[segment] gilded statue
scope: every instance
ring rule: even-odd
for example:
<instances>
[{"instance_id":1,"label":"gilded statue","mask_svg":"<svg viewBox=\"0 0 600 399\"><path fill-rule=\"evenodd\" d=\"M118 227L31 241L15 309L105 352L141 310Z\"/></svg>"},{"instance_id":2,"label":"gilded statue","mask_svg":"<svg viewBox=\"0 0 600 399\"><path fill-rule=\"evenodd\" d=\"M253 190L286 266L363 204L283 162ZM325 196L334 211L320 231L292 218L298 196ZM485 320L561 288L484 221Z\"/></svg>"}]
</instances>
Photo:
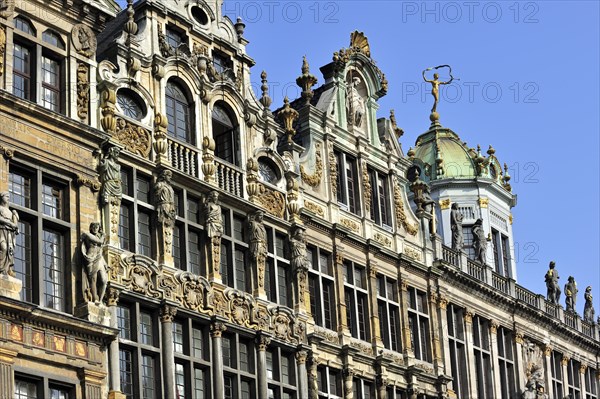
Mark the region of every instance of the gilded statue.
<instances>
[{"instance_id":1,"label":"gilded statue","mask_svg":"<svg viewBox=\"0 0 600 399\"><path fill-rule=\"evenodd\" d=\"M451 83L454 79L451 72L451 67L448 65L439 65L441 66L431 67L426 69L422 71L423 78L426 82L432 84L432 89L431 93L434 98L434 103L431 112L433 114L437 112L437 105L439 101L439 85L447 85ZM440 81L438 72L433 74L433 80L428 80L425 74L426 72L434 69L436 70L445 67L449 68L450 80L446 81Z\"/></svg>"},{"instance_id":2,"label":"gilded statue","mask_svg":"<svg viewBox=\"0 0 600 399\"><path fill-rule=\"evenodd\" d=\"M566 306L566 311L576 313L576 302L578 291L577 285L573 276L569 276L567 282L564 287Z\"/></svg>"}]
</instances>

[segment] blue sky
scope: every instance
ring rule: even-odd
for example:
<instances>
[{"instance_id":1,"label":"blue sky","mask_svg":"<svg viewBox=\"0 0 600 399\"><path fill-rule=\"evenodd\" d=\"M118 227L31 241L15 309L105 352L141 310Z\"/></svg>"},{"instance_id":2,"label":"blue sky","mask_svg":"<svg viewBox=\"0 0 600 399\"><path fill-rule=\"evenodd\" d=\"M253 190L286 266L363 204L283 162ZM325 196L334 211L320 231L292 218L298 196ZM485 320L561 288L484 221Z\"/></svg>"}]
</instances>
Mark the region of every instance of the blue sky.
<instances>
[{"instance_id":1,"label":"blue sky","mask_svg":"<svg viewBox=\"0 0 600 399\"><path fill-rule=\"evenodd\" d=\"M226 1L223 12L233 18L241 16L246 23L247 53L258 62L252 71L253 86L258 90L262 69L268 72L274 109L281 106L284 96L297 97L300 92L294 81L300 73L303 54L307 56L313 73L323 82L319 67L331 61L333 52L349 45L350 33L355 29L363 31L369 40L372 56L389 81L389 92L380 102L380 116L388 116L391 108L395 109L398 123L406 132L401 141L405 151L414 144L416 137L428 128L431 97L422 85L421 70L431 66L449 64L460 81L443 94L438 110L443 125L451 128L471 146L481 145L485 151L492 144L500 161L509 164L513 190L518 196L518 205L513 209L515 242L519 283L537 293L545 294L544 275L550 260L556 260L563 285L571 274L579 285L578 308L581 314L584 305L583 293L587 285L593 285L596 311L600 313L599 158L599 86L600 10L597 1L541 1L537 2L489 1L424 2L420 1Z\"/></svg>"}]
</instances>

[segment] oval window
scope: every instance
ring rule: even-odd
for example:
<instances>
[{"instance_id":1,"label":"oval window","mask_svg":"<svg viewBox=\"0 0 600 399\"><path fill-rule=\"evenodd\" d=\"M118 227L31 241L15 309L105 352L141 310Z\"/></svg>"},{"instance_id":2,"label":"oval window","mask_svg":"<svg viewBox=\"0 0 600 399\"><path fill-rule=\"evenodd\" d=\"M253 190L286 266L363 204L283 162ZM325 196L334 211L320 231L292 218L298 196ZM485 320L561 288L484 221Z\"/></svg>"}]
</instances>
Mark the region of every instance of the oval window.
<instances>
[{"instance_id":1,"label":"oval window","mask_svg":"<svg viewBox=\"0 0 600 399\"><path fill-rule=\"evenodd\" d=\"M136 120L142 120L146 113L145 106L143 100L136 93L131 90L127 89L119 89L117 93L117 105L121 113L126 116Z\"/></svg>"},{"instance_id":2,"label":"oval window","mask_svg":"<svg viewBox=\"0 0 600 399\"><path fill-rule=\"evenodd\" d=\"M205 11L200 8L201 7L194 6L191 10L192 17L193 17L195 21L201 25L207 25L209 21L208 15L207 15Z\"/></svg>"},{"instance_id":3,"label":"oval window","mask_svg":"<svg viewBox=\"0 0 600 399\"><path fill-rule=\"evenodd\" d=\"M259 177L264 181L271 184L275 185L279 180L279 175L278 171L273 162L264 157L259 159Z\"/></svg>"}]
</instances>

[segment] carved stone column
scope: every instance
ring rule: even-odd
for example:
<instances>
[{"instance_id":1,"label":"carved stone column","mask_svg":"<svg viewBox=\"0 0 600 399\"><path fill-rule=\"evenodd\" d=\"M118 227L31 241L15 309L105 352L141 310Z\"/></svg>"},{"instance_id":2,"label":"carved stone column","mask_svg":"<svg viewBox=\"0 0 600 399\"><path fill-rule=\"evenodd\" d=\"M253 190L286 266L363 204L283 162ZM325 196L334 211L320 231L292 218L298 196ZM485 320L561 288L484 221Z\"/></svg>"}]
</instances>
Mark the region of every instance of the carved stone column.
<instances>
[{"instance_id":1,"label":"carved stone column","mask_svg":"<svg viewBox=\"0 0 600 399\"><path fill-rule=\"evenodd\" d=\"M379 313L375 310L378 308L377 299L376 295L370 295L369 297L370 305L371 309L375 309L371 313L370 320L371 324L370 326L372 333L372 341L379 347L383 347L382 335L383 333L380 329ZM368 263L368 286L369 292L376 293L377 291L377 275L378 271L376 266L376 262L369 260Z\"/></svg>"},{"instance_id":2,"label":"carved stone column","mask_svg":"<svg viewBox=\"0 0 600 399\"><path fill-rule=\"evenodd\" d=\"M103 383L106 376L106 373L83 369L82 369L80 373L80 377L84 384L84 399L103 399L102 390Z\"/></svg>"},{"instance_id":3,"label":"carved stone column","mask_svg":"<svg viewBox=\"0 0 600 399\"><path fill-rule=\"evenodd\" d=\"M119 343L118 336L109 343L108 349L109 389L109 397L117 399L125 397L121 392L120 381ZM117 307L120 291L113 287L107 287L106 298L110 316L110 326L113 328L118 329Z\"/></svg>"},{"instance_id":4,"label":"carved stone column","mask_svg":"<svg viewBox=\"0 0 600 399\"><path fill-rule=\"evenodd\" d=\"M565 383L563 383L563 390L562 394L560 393L555 393L555 395L564 397L570 394L569 393L568 385L566 381L565 377L568 376L568 364L570 360L569 356L563 355L562 360L561 358L562 375L564 380L565 378Z\"/></svg>"},{"instance_id":5,"label":"carved stone column","mask_svg":"<svg viewBox=\"0 0 600 399\"><path fill-rule=\"evenodd\" d=\"M581 364L579 370L579 377L580 381L581 393L582 397L585 398L586 394L590 394L592 392L587 392L586 388L585 379L585 374L588 366L584 364Z\"/></svg>"},{"instance_id":6,"label":"carved stone column","mask_svg":"<svg viewBox=\"0 0 600 399\"><path fill-rule=\"evenodd\" d=\"M404 355L410 358L414 358L414 351L412 347L411 336L411 331L410 331L408 315L409 301L408 288L406 280L400 275L399 287L400 285L400 304L401 306L400 317L402 321L403 339L403 351Z\"/></svg>"},{"instance_id":7,"label":"carved stone column","mask_svg":"<svg viewBox=\"0 0 600 399\"><path fill-rule=\"evenodd\" d=\"M443 354L441 349L440 334L440 319L445 318L445 314L441 315L440 312L435 311L437 308L438 296L436 292L431 292L429 296L430 307L431 311L431 320L432 350L434 366L435 370L438 375L442 374L444 369Z\"/></svg>"},{"instance_id":8,"label":"carved stone column","mask_svg":"<svg viewBox=\"0 0 600 399\"><path fill-rule=\"evenodd\" d=\"M175 375L174 346L173 339L173 320L177 312L176 307L165 303L160 310L160 320L162 324L162 358L163 370L164 392L166 398L176 398Z\"/></svg>"},{"instance_id":9,"label":"carved stone column","mask_svg":"<svg viewBox=\"0 0 600 399\"><path fill-rule=\"evenodd\" d=\"M18 352L7 349L0 347L0 398L12 398L14 394L13 381L14 380L13 375L14 374L13 369L14 360L18 353Z\"/></svg>"},{"instance_id":10,"label":"carved stone column","mask_svg":"<svg viewBox=\"0 0 600 399\"><path fill-rule=\"evenodd\" d=\"M344 399L353 399L353 380L355 373L354 369L348 366L345 367L343 373L344 381L343 379L344 391Z\"/></svg>"},{"instance_id":11,"label":"carved stone column","mask_svg":"<svg viewBox=\"0 0 600 399\"><path fill-rule=\"evenodd\" d=\"M258 398L267 398L268 396L267 366L266 351L267 347L270 345L271 339L265 335L259 334L256 340L258 351L258 393Z\"/></svg>"},{"instance_id":12,"label":"carved stone column","mask_svg":"<svg viewBox=\"0 0 600 399\"><path fill-rule=\"evenodd\" d=\"M437 299L437 306L439 317L440 341L441 340L443 347L443 354L442 354L444 361L444 374L448 374L445 369L451 370L450 364L451 366L450 351L448 333L448 327L447 310L448 300L445 296L439 295ZM454 381L452 387L456 389Z\"/></svg>"},{"instance_id":13,"label":"carved stone column","mask_svg":"<svg viewBox=\"0 0 600 399\"><path fill-rule=\"evenodd\" d=\"M309 399L309 390L307 369L306 365L308 354L306 350L298 350L295 355L297 365L298 381L298 385L299 399Z\"/></svg>"},{"instance_id":14,"label":"carved stone column","mask_svg":"<svg viewBox=\"0 0 600 399\"><path fill-rule=\"evenodd\" d=\"M469 371L470 381L476 381L476 374L474 352L473 332L473 328L472 321L473 315L472 310L466 309L464 313L465 331L465 338L467 357L467 362L469 366ZM471 389L469 397L477 398L477 388L476 384L470 384L470 389Z\"/></svg>"},{"instance_id":15,"label":"carved stone column","mask_svg":"<svg viewBox=\"0 0 600 399\"><path fill-rule=\"evenodd\" d=\"M338 319L338 332L341 332L345 334L350 335L349 331L349 327L347 324L347 310L344 298L344 287L343 283L335 284L338 289L337 297ZM343 282L344 274L343 264L344 260L343 255L340 250L336 250L335 257L335 267L334 269L336 281Z\"/></svg>"},{"instance_id":16,"label":"carved stone column","mask_svg":"<svg viewBox=\"0 0 600 399\"><path fill-rule=\"evenodd\" d=\"M544 357L545 377L545 381L547 392L549 398L554 398L556 394L553 389L551 381L551 356L553 349L550 345L546 345L543 349L544 353ZM524 367L521 373L523 377L521 378L525 378L525 371ZM522 389L525 389L525 383L523 383Z\"/></svg>"},{"instance_id":17,"label":"carved stone column","mask_svg":"<svg viewBox=\"0 0 600 399\"><path fill-rule=\"evenodd\" d=\"M490 342L490 349L492 362L493 366L498 364L498 347L497 340L498 342L497 331L498 325L495 321L491 320L489 324ZM494 378L494 392L496 396L501 396L500 373L499 367L493 367L492 370Z\"/></svg>"},{"instance_id":18,"label":"carved stone column","mask_svg":"<svg viewBox=\"0 0 600 399\"><path fill-rule=\"evenodd\" d=\"M318 363L316 358L311 354L308 365L308 388L307 390L309 399L318 399L318 382L317 371Z\"/></svg>"},{"instance_id":19,"label":"carved stone column","mask_svg":"<svg viewBox=\"0 0 600 399\"><path fill-rule=\"evenodd\" d=\"M521 393L525 389L526 379L526 365L523 357L524 357L523 347L524 339L523 334L515 331L514 333L515 351L516 355L515 360L517 378L516 382L517 388Z\"/></svg>"},{"instance_id":20,"label":"carved stone column","mask_svg":"<svg viewBox=\"0 0 600 399\"><path fill-rule=\"evenodd\" d=\"M220 398L224 397L224 387L223 364L222 339L222 334L227 328L223 322L214 320L210 327L210 333L212 341L212 349L213 347L212 355L213 377L213 394L215 398Z\"/></svg>"}]
</instances>

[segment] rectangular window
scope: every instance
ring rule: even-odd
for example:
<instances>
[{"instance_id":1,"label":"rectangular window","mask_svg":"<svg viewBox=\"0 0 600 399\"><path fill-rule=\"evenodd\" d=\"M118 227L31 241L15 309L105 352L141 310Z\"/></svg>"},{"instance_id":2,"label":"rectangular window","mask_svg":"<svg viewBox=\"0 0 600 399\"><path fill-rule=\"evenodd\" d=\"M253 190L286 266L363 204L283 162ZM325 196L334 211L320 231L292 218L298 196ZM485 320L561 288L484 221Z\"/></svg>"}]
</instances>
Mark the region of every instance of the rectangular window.
<instances>
[{"instance_id":1,"label":"rectangular window","mask_svg":"<svg viewBox=\"0 0 600 399\"><path fill-rule=\"evenodd\" d=\"M448 337L449 341L451 369L451 374L453 378L452 387L459 399L469 399L468 380L468 370L466 354L466 345L464 333L464 313L463 309L451 304L447 304L447 309Z\"/></svg>"},{"instance_id":2,"label":"rectangular window","mask_svg":"<svg viewBox=\"0 0 600 399\"><path fill-rule=\"evenodd\" d=\"M144 212L138 212L138 253L144 255L148 257L152 257L152 247L151 224L151 214Z\"/></svg>"},{"instance_id":3,"label":"rectangular window","mask_svg":"<svg viewBox=\"0 0 600 399\"><path fill-rule=\"evenodd\" d=\"M204 349L203 330L199 328L192 328L192 335L193 355L195 358L202 359L204 358Z\"/></svg>"},{"instance_id":4,"label":"rectangular window","mask_svg":"<svg viewBox=\"0 0 600 399\"><path fill-rule=\"evenodd\" d=\"M498 327L497 332L498 355L500 375L501 399L510 399L516 390L516 381L514 361L514 345L511 332L502 327Z\"/></svg>"},{"instance_id":5,"label":"rectangular window","mask_svg":"<svg viewBox=\"0 0 600 399\"><path fill-rule=\"evenodd\" d=\"M272 302L285 306L292 307L292 302L291 287L289 274L290 270L289 255L285 249L287 242L286 238L271 228L266 228L267 234L268 248L267 263L265 273L265 288L268 299Z\"/></svg>"},{"instance_id":6,"label":"rectangular window","mask_svg":"<svg viewBox=\"0 0 600 399\"><path fill-rule=\"evenodd\" d=\"M377 295L379 324L381 337L386 348L396 351L400 351L401 345L400 332L400 321L399 304L396 299L397 297L397 285L395 281L386 276L377 275L378 285Z\"/></svg>"},{"instance_id":7,"label":"rectangular window","mask_svg":"<svg viewBox=\"0 0 600 399\"><path fill-rule=\"evenodd\" d=\"M121 389L124 394L129 398L134 398L133 370L132 359L132 352L127 350L122 350L122 348L119 352L119 359L120 381Z\"/></svg>"},{"instance_id":8,"label":"rectangular window","mask_svg":"<svg viewBox=\"0 0 600 399\"><path fill-rule=\"evenodd\" d=\"M44 306L61 311L65 311L65 294L63 285L65 268L64 238L60 233L53 231L44 229L43 234L43 246L42 253L44 261L43 263L44 273Z\"/></svg>"},{"instance_id":9,"label":"rectangular window","mask_svg":"<svg viewBox=\"0 0 600 399\"><path fill-rule=\"evenodd\" d=\"M14 268L16 275L23 283L20 295L21 300L28 302L33 302L32 260L32 253L33 249L32 242L32 228L31 223L24 221L18 221L18 227L19 233L16 237L16 241L14 259Z\"/></svg>"},{"instance_id":10,"label":"rectangular window","mask_svg":"<svg viewBox=\"0 0 600 399\"><path fill-rule=\"evenodd\" d=\"M181 323L177 322L173 322L172 324L174 351L177 353L184 353L184 339L183 326Z\"/></svg>"},{"instance_id":11,"label":"rectangular window","mask_svg":"<svg viewBox=\"0 0 600 399\"><path fill-rule=\"evenodd\" d=\"M127 205L123 204L120 206L119 225L119 238L121 249L127 251L131 251L131 237L130 226L131 222L130 217L130 209Z\"/></svg>"},{"instance_id":12,"label":"rectangular window","mask_svg":"<svg viewBox=\"0 0 600 399\"><path fill-rule=\"evenodd\" d=\"M152 316L148 313L142 312L140 315L140 337L141 343L148 345L154 345L153 338L153 325Z\"/></svg>"},{"instance_id":13,"label":"rectangular window","mask_svg":"<svg viewBox=\"0 0 600 399\"><path fill-rule=\"evenodd\" d=\"M46 56L42 56L42 105L46 108L56 112L61 112L61 100L60 96L61 88L60 80L61 80L60 62Z\"/></svg>"},{"instance_id":14,"label":"rectangular window","mask_svg":"<svg viewBox=\"0 0 600 399\"><path fill-rule=\"evenodd\" d=\"M429 318L427 304L427 298L426 293L415 288L408 287L409 297L409 307L408 311L410 336L413 350L416 358L424 361L431 362L431 348L430 341Z\"/></svg>"},{"instance_id":15,"label":"rectangular window","mask_svg":"<svg viewBox=\"0 0 600 399\"><path fill-rule=\"evenodd\" d=\"M206 379L204 370L197 367L194 371L194 399L205 399L205 384Z\"/></svg>"},{"instance_id":16,"label":"rectangular window","mask_svg":"<svg viewBox=\"0 0 600 399\"><path fill-rule=\"evenodd\" d=\"M391 205L390 198L389 181L388 177L382 173L369 169L368 172L369 178L369 182L371 186L371 201L370 218L377 224L390 229L392 224L391 219Z\"/></svg>"},{"instance_id":17,"label":"rectangular window","mask_svg":"<svg viewBox=\"0 0 600 399\"><path fill-rule=\"evenodd\" d=\"M32 53L31 49L19 43L15 43L13 47L13 94L23 99L29 100L33 100L32 86L32 70L34 69L32 66Z\"/></svg>"},{"instance_id":18,"label":"rectangular window","mask_svg":"<svg viewBox=\"0 0 600 399\"><path fill-rule=\"evenodd\" d=\"M585 399L597 399L597 389L598 391L597 382L596 370L588 366L585 371L584 377L585 383L586 395Z\"/></svg>"},{"instance_id":19,"label":"rectangular window","mask_svg":"<svg viewBox=\"0 0 600 399\"><path fill-rule=\"evenodd\" d=\"M183 364L175 363L175 383L176 389L177 399L186 399L186 383L185 368Z\"/></svg>"},{"instance_id":20,"label":"rectangular window","mask_svg":"<svg viewBox=\"0 0 600 399\"><path fill-rule=\"evenodd\" d=\"M570 398L575 399L581 399L581 389L580 370L581 364L577 361L570 359L567 365L567 386Z\"/></svg>"},{"instance_id":21,"label":"rectangular window","mask_svg":"<svg viewBox=\"0 0 600 399\"><path fill-rule=\"evenodd\" d=\"M142 375L143 399L155 399L155 374L154 361L153 357L146 355L142 355Z\"/></svg>"},{"instance_id":22,"label":"rectangular window","mask_svg":"<svg viewBox=\"0 0 600 399\"><path fill-rule=\"evenodd\" d=\"M363 288L364 274L365 269L347 260L344 264L345 276L353 276L353 279L347 278L344 285L347 319L348 326L353 337L366 341L370 338L369 323L369 313L367 295L367 290Z\"/></svg>"},{"instance_id":23,"label":"rectangular window","mask_svg":"<svg viewBox=\"0 0 600 399\"><path fill-rule=\"evenodd\" d=\"M333 330L336 330L335 315L335 290L334 279L330 274L330 268L329 266L331 255L317 247L307 247L307 258L310 262L309 273L309 289L311 313L317 325Z\"/></svg>"},{"instance_id":24,"label":"rectangular window","mask_svg":"<svg viewBox=\"0 0 600 399\"><path fill-rule=\"evenodd\" d=\"M38 399L38 383L30 381L15 378L14 385L14 399Z\"/></svg>"},{"instance_id":25,"label":"rectangular window","mask_svg":"<svg viewBox=\"0 0 600 399\"><path fill-rule=\"evenodd\" d=\"M493 389L492 370L489 334L489 322L475 315L472 322L473 334L473 345L475 361L475 375L478 398L485 399L493 399Z\"/></svg>"},{"instance_id":26,"label":"rectangular window","mask_svg":"<svg viewBox=\"0 0 600 399\"><path fill-rule=\"evenodd\" d=\"M562 366L561 361L563 356L559 353L555 351L552 351L551 356L551 368L550 372L551 382L554 392L563 392L563 377Z\"/></svg>"},{"instance_id":27,"label":"rectangular window","mask_svg":"<svg viewBox=\"0 0 600 399\"><path fill-rule=\"evenodd\" d=\"M509 254L509 240L507 236L501 235L502 252L503 270L503 275L506 277L510 277L511 275L510 257Z\"/></svg>"},{"instance_id":28,"label":"rectangular window","mask_svg":"<svg viewBox=\"0 0 600 399\"><path fill-rule=\"evenodd\" d=\"M126 307L122 306L117 306L117 317L119 332L119 337L123 339L131 340L131 326L130 309Z\"/></svg>"},{"instance_id":29,"label":"rectangular window","mask_svg":"<svg viewBox=\"0 0 600 399\"><path fill-rule=\"evenodd\" d=\"M335 151L338 172L337 179L337 198L338 202L343 209L355 214L360 215L360 204L358 188L358 171L356 159L346 154Z\"/></svg>"},{"instance_id":30,"label":"rectangular window","mask_svg":"<svg viewBox=\"0 0 600 399\"><path fill-rule=\"evenodd\" d=\"M60 219L64 219L64 206L63 202L64 194L64 189L56 184L50 183L43 183L42 188L42 210L45 215L55 218Z\"/></svg>"}]
</instances>

